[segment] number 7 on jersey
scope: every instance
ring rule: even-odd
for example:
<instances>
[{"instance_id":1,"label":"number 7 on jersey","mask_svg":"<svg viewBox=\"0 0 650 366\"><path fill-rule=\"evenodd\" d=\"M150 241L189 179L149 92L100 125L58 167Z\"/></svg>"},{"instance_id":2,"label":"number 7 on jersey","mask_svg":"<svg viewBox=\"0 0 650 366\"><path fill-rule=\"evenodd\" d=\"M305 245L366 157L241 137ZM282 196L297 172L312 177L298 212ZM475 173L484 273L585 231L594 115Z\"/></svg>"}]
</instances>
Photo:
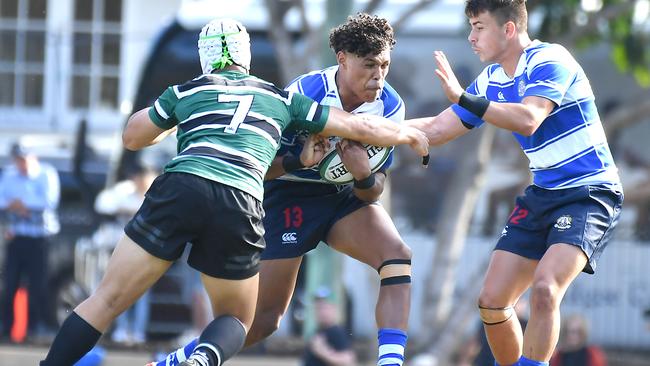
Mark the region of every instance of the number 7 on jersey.
<instances>
[{"instance_id":1,"label":"number 7 on jersey","mask_svg":"<svg viewBox=\"0 0 650 366\"><path fill-rule=\"evenodd\" d=\"M218 102L237 102L238 105L235 111L231 120L230 124L224 128L224 132L232 134L236 133L238 129L240 124L244 121L251 107L254 97L253 95L244 95L222 94L218 94Z\"/></svg>"}]
</instances>

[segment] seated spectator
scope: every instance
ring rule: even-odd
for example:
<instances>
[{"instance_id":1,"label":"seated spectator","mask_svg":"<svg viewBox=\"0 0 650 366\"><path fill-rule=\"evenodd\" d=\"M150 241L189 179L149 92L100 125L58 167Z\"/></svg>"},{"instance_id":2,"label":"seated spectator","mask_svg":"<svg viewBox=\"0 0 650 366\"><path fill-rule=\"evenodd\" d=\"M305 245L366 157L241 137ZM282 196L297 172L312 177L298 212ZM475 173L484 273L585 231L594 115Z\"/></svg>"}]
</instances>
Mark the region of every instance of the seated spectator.
<instances>
[{"instance_id":1,"label":"seated spectator","mask_svg":"<svg viewBox=\"0 0 650 366\"><path fill-rule=\"evenodd\" d=\"M353 350L350 336L341 325L336 304L331 302L331 292L328 288L322 287L316 291L314 304L316 308L316 316L318 324L318 330L312 337L309 342L302 361L302 366L339 366L354 365L357 361Z\"/></svg>"},{"instance_id":2,"label":"seated spectator","mask_svg":"<svg viewBox=\"0 0 650 366\"><path fill-rule=\"evenodd\" d=\"M579 315L574 315L566 318L563 325L560 337L560 342L556 351L550 362L550 366L607 366L607 360L605 355L601 348L597 346L588 344L588 325L586 319Z\"/></svg>"}]
</instances>

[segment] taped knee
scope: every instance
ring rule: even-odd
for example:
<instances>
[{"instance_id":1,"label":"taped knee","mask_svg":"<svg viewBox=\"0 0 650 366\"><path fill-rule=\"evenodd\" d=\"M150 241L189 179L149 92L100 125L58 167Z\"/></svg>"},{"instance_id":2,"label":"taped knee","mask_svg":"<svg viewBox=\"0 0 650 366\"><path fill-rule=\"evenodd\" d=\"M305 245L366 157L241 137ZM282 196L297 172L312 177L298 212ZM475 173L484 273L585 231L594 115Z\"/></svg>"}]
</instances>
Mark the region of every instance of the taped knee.
<instances>
[{"instance_id":1,"label":"taped knee","mask_svg":"<svg viewBox=\"0 0 650 366\"><path fill-rule=\"evenodd\" d=\"M479 304L479 311L481 319L485 325L494 325L506 322L513 316L514 310L512 306L509 306L501 308L493 308L483 307Z\"/></svg>"},{"instance_id":2,"label":"taped knee","mask_svg":"<svg viewBox=\"0 0 650 366\"><path fill-rule=\"evenodd\" d=\"M411 283L411 259L391 259L383 262L378 269L381 281L381 286Z\"/></svg>"}]
</instances>

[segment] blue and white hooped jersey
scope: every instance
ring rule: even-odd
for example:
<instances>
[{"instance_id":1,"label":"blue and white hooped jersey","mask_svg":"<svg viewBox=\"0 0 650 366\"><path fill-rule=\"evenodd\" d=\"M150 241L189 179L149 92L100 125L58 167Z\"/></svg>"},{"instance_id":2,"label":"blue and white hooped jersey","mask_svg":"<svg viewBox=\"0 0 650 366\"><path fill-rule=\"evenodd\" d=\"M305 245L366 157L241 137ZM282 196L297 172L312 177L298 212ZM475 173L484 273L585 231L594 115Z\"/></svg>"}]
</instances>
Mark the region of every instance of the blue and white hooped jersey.
<instances>
[{"instance_id":1,"label":"blue and white hooped jersey","mask_svg":"<svg viewBox=\"0 0 650 366\"><path fill-rule=\"evenodd\" d=\"M302 94L311 98L323 105L333 106L342 109L342 105L336 83L335 78L339 65L312 72L299 76L284 89ZM400 95L385 81L383 90L379 98L370 103L364 103L351 112L355 114L364 113L382 116L400 124L405 118L405 107ZM297 157L301 153L304 140L307 136L307 132L284 130L282 136L278 156L290 152ZM295 181L315 182L326 183L320 176L317 168L299 170L286 174L276 179ZM391 165L393 158L393 151L380 169L385 170ZM332 150L337 139L334 137L330 139Z\"/></svg>"},{"instance_id":2,"label":"blue and white hooped jersey","mask_svg":"<svg viewBox=\"0 0 650 366\"><path fill-rule=\"evenodd\" d=\"M488 65L472 84L467 88L467 92L487 99L493 102L519 102L527 96L535 96L547 98L557 105L532 136L525 136L512 132L530 161L529 166L534 176L533 183L543 188L556 189L599 184L615 186L620 185L620 181L595 104L595 98L588 80L582 68L568 51L562 45L545 43L536 40L525 49L519 61L513 78L508 77L499 64ZM460 106L453 104L452 109L464 123L477 127L481 125L484 121Z\"/></svg>"}]
</instances>

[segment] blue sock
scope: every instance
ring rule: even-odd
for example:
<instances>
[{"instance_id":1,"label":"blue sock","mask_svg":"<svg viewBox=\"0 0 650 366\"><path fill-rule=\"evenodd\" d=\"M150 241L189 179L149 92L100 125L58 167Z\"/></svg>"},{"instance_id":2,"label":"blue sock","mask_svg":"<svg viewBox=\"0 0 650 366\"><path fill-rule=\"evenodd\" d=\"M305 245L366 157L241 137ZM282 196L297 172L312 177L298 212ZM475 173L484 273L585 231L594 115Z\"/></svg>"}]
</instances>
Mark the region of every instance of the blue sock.
<instances>
[{"instance_id":1,"label":"blue sock","mask_svg":"<svg viewBox=\"0 0 650 366\"><path fill-rule=\"evenodd\" d=\"M385 328L381 328L378 332L378 341L379 349L377 366L402 366L404 359L404 352L407 341L407 334L403 331L399 329Z\"/></svg>"},{"instance_id":2,"label":"blue sock","mask_svg":"<svg viewBox=\"0 0 650 366\"><path fill-rule=\"evenodd\" d=\"M522 366L547 366L550 364L547 362L537 361L529 359L523 356L522 355L517 364L517 365Z\"/></svg>"},{"instance_id":3,"label":"blue sock","mask_svg":"<svg viewBox=\"0 0 650 366\"><path fill-rule=\"evenodd\" d=\"M169 354L164 360L157 362L152 365L150 364L146 366L176 366L187 359L191 355L195 348L198 342L198 338L194 338L191 342L184 346Z\"/></svg>"},{"instance_id":4,"label":"blue sock","mask_svg":"<svg viewBox=\"0 0 650 366\"><path fill-rule=\"evenodd\" d=\"M105 357L106 352L102 347L96 346L92 349L78 361L73 366L88 366L101 365Z\"/></svg>"}]
</instances>

